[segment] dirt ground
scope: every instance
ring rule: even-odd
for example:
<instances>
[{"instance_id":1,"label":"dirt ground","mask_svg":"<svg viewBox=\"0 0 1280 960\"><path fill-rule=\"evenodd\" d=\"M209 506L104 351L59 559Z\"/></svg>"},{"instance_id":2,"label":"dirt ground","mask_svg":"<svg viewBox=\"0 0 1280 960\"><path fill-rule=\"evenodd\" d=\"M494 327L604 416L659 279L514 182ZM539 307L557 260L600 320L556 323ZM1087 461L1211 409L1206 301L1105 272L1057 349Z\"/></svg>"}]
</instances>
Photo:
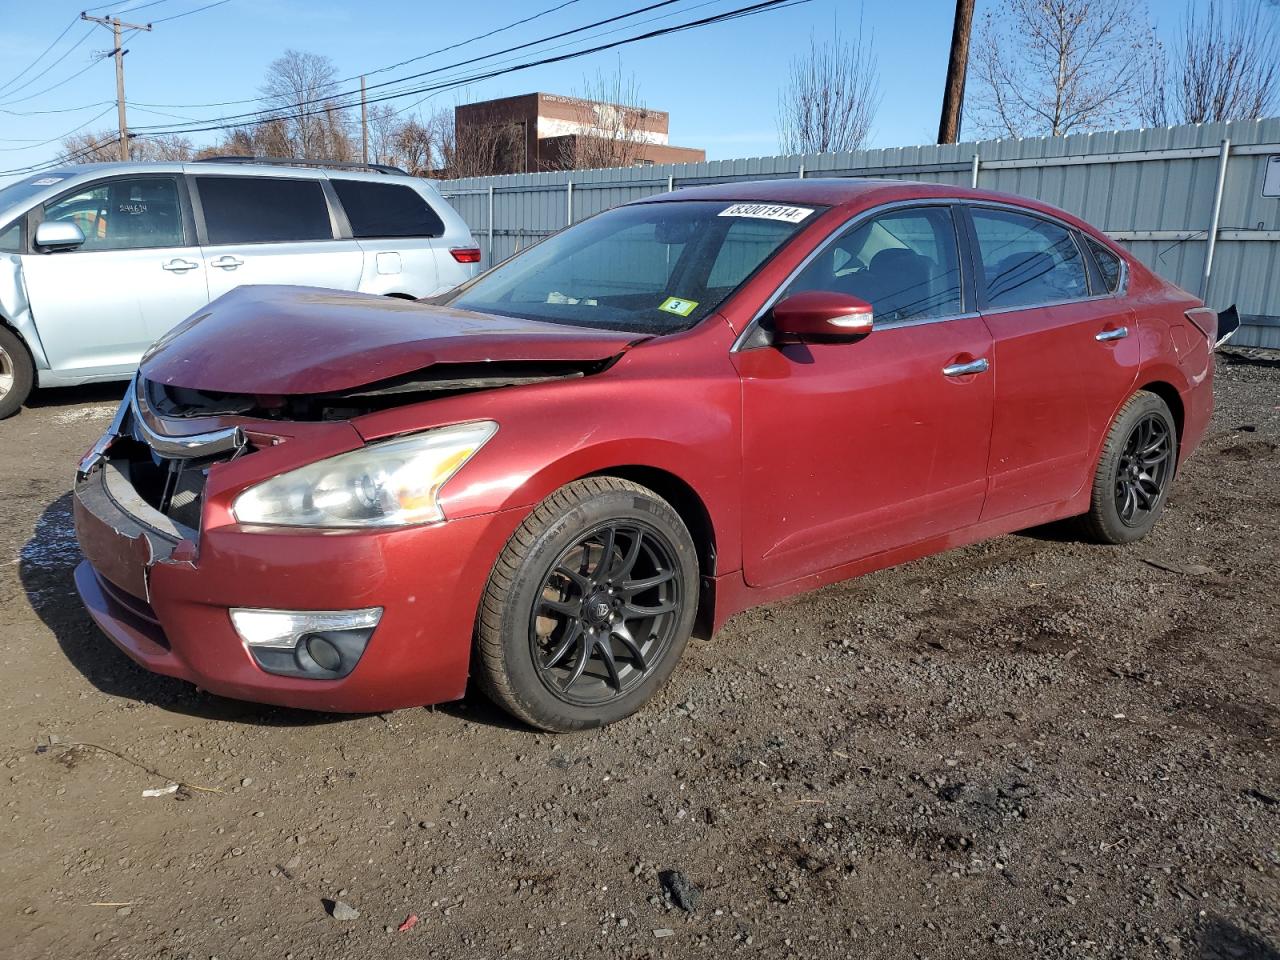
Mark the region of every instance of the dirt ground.
<instances>
[{"instance_id":1,"label":"dirt ground","mask_svg":"<svg viewBox=\"0 0 1280 960\"><path fill-rule=\"evenodd\" d=\"M635 718L587 735L546 736L513 726L481 700L375 716L321 716L225 701L138 669L96 632L73 594L69 488L73 463L107 423L120 388L54 392L0 427L0 757L0 954L15 957L247 958L898 957L1280 958L1280 362L1239 356L1219 364L1218 410L1207 441L1179 479L1164 520L1148 541L1126 549L1083 545L1062 529L1038 530L942 555L738 616L712 642L694 642L664 694ZM359 911L353 920L332 917L333 899ZM178 793L142 796L177 780Z\"/></svg>"}]
</instances>

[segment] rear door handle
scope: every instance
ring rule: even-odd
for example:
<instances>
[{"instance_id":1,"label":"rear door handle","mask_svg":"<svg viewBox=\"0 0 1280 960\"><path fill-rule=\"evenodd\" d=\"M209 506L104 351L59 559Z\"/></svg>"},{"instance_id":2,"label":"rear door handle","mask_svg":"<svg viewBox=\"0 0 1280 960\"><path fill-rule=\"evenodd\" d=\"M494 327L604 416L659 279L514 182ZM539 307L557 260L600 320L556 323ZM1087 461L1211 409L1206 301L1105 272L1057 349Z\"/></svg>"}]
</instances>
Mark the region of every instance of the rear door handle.
<instances>
[{"instance_id":1,"label":"rear door handle","mask_svg":"<svg viewBox=\"0 0 1280 960\"><path fill-rule=\"evenodd\" d=\"M227 270L235 269L242 265L244 261L236 257L228 255L224 255L216 260L212 261L212 265L219 268Z\"/></svg>"},{"instance_id":2,"label":"rear door handle","mask_svg":"<svg viewBox=\"0 0 1280 960\"><path fill-rule=\"evenodd\" d=\"M179 258L176 258L166 263L162 264L162 269L173 272L180 273L196 269L200 266L196 263Z\"/></svg>"},{"instance_id":3,"label":"rear door handle","mask_svg":"<svg viewBox=\"0 0 1280 960\"><path fill-rule=\"evenodd\" d=\"M957 377L985 372L990 368L987 358L980 358L969 362L950 364L942 369L943 375L949 377Z\"/></svg>"},{"instance_id":4,"label":"rear door handle","mask_svg":"<svg viewBox=\"0 0 1280 960\"><path fill-rule=\"evenodd\" d=\"M1095 335L1095 340L1103 342L1118 340L1126 338L1129 333L1127 326L1121 326L1111 329L1103 330Z\"/></svg>"}]
</instances>

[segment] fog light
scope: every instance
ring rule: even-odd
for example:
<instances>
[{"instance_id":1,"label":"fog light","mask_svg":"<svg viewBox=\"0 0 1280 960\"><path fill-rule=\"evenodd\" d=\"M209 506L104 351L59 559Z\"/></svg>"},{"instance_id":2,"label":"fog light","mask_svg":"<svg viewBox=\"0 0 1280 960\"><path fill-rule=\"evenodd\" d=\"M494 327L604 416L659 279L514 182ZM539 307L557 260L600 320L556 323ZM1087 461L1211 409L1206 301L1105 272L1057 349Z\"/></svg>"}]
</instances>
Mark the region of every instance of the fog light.
<instances>
[{"instance_id":1,"label":"fog light","mask_svg":"<svg viewBox=\"0 0 1280 960\"><path fill-rule=\"evenodd\" d=\"M354 669L382 615L382 607L343 611L294 611L240 608L232 608L230 614L233 625L248 651L260 668L272 674L320 679L334 679L346 676Z\"/></svg>"},{"instance_id":2,"label":"fog light","mask_svg":"<svg viewBox=\"0 0 1280 960\"><path fill-rule=\"evenodd\" d=\"M305 636L305 645L306 651L314 662L323 669L335 672L339 670L342 664L342 657L337 647L322 635L313 634Z\"/></svg>"}]
</instances>

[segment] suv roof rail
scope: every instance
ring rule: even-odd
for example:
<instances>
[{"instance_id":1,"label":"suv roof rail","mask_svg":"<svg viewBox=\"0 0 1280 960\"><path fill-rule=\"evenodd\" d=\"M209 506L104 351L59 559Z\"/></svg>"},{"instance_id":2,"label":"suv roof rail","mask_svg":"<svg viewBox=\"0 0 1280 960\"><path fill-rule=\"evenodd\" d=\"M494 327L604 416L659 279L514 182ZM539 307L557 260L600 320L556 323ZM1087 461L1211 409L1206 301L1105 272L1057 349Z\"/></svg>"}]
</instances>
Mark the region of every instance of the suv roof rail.
<instances>
[{"instance_id":1,"label":"suv roof rail","mask_svg":"<svg viewBox=\"0 0 1280 960\"><path fill-rule=\"evenodd\" d=\"M369 170L385 174L408 176L407 171L395 166L386 164L321 160L314 160L299 158L262 157L246 155L219 155L200 158L193 162L208 162L312 167L344 169Z\"/></svg>"}]
</instances>

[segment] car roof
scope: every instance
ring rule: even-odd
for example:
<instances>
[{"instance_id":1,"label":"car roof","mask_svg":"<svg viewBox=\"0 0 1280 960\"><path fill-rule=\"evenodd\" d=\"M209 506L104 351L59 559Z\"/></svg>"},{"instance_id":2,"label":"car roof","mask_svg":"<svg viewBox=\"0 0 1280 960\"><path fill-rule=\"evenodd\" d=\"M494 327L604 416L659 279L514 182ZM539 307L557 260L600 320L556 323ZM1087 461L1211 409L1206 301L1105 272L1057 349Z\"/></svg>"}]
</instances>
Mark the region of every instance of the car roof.
<instances>
[{"instance_id":1,"label":"car roof","mask_svg":"<svg viewBox=\"0 0 1280 960\"><path fill-rule=\"evenodd\" d=\"M287 163L245 162L222 162L210 161L123 161L74 164L46 171L46 175L56 176L66 179L82 179L119 174L142 173L191 173L234 174L240 176L292 177L318 179L328 177L363 179L374 181L431 181L408 174L396 174L352 167L299 166Z\"/></svg>"},{"instance_id":2,"label":"car roof","mask_svg":"<svg viewBox=\"0 0 1280 960\"><path fill-rule=\"evenodd\" d=\"M1048 214L1078 227L1096 231L1077 218L1059 209L1030 198L995 191L918 181L845 177L794 178L731 182L679 188L673 192L633 202L637 203L701 200L802 204L806 203L843 209L852 214L871 207L893 202L928 199L956 199L998 202Z\"/></svg>"}]
</instances>

